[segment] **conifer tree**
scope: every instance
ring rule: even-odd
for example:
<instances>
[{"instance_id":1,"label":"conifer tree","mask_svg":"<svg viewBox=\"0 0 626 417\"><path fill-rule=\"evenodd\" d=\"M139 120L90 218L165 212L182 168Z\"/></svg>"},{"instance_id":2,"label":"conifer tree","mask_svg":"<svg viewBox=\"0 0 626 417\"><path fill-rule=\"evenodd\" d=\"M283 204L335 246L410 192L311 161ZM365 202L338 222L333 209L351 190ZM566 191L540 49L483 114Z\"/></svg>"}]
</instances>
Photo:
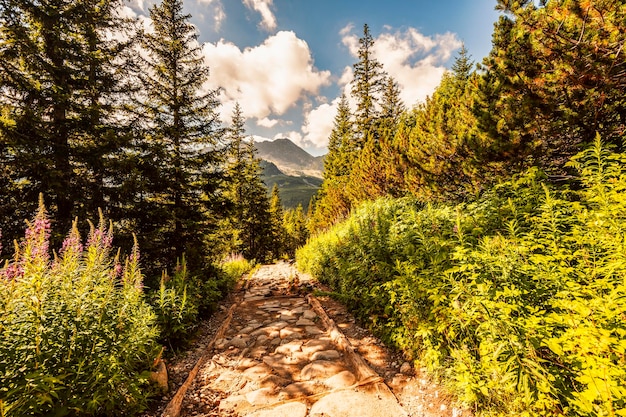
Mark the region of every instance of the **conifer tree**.
<instances>
[{"instance_id":1,"label":"conifer tree","mask_svg":"<svg viewBox=\"0 0 626 417\"><path fill-rule=\"evenodd\" d=\"M285 252L291 257L295 256L295 251L306 243L309 235L307 227L307 216L305 215L301 203L294 209L289 210L284 213L283 227L285 235Z\"/></svg>"},{"instance_id":2,"label":"conifer tree","mask_svg":"<svg viewBox=\"0 0 626 417\"><path fill-rule=\"evenodd\" d=\"M490 134L493 141L502 145L493 156L506 163L512 160L520 165L536 164L559 173L571 155L579 150L580 146L592 142L597 131L606 142L621 147L626 126L626 61L623 56L626 39L626 4L620 0L594 1L546 1L538 3L531 1L499 1L497 7L505 13L495 25L492 51L483 64L487 70L481 86L482 98L481 127Z\"/></svg>"},{"instance_id":3,"label":"conifer tree","mask_svg":"<svg viewBox=\"0 0 626 417\"><path fill-rule=\"evenodd\" d=\"M381 63L374 58L373 53L374 40L369 30L369 26L365 23L363 31L363 36L359 39L358 62L354 64L354 77L352 89L352 95L357 100L356 119L356 131L358 148L362 149L369 136L376 137L375 126L375 121L378 116L380 111L378 105L380 95L384 88L386 75L384 71Z\"/></svg>"},{"instance_id":4,"label":"conifer tree","mask_svg":"<svg viewBox=\"0 0 626 417\"><path fill-rule=\"evenodd\" d=\"M270 251L273 259L278 259L283 254L285 247L285 235L283 225L284 213L277 184L274 184L271 192L269 209L270 225Z\"/></svg>"},{"instance_id":5,"label":"conifer tree","mask_svg":"<svg viewBox=\"0 0 626 417\"><path fill-rule=\"evenodd\" d=\"M346 94L342 94L338 105L333 127L329 139L328 152L324 160L324 179L329 179L340 176L347 175L351 165L349 160L353 153L354 143L353 124L351 120L351 114Z\"/></svg>"},{"instance_id":6,"label":"conifer tree","mask_svg":"<svg viewBox=\"0 0 626 417\"><path fill-rule=\"evenodd\" d=\"M214 209L216 191L220 185L222 155L219 149L221 134L217 112L218 103L216 90L204 91L203 86L209 77L209 69L205 64L194 26L189 21L190 16L183 14L182 0L164 0L149 10L154 29L143 34L142 43L145 55L139 75L145 94L140 100L140 109L145 113L144 134L140 144L142 185L137 225L144 240L140 245L151 252L159 260L156 266L160 268L173 267L173 263L185 253L190 269L199 267L210 250L204 237L215 226Z\"/></svg>"},{"instance_id":7,"label":"conifer tree","mask_svg":"<svg viewBox=\"0 0 626 417\"><path fill-rule=\"evenodd\" d=\"M14 217L30 217L41 192L47 196L55 230L68 230L74 216L91 217L98 207L105 208L111 203L110 188L118 183L110 163L113 155L128 140L121 130L118 98L124 91L123 83L127 70L123 56L129 45L128 41L120 41L119 34L127 29L128 23L117 15L121 0L53 0L34 3L22 0L1 0L0 7L0 101L4 107L0 121L0 164L4 166L0 200L12 202L0 213L6 238L17 237L21 225Z\"/></svg>"},{"instance_id":8,"label":"conifer tree","mask_svg":"<svg viewBox=\"0 0 626 417\"><path fill-rule=\"evenodd\" d=\"M246 145L245 152L247 159L244 171L246 180L243 184L242 198L241 223L241 238L242 244L241 251L247 259L255 259L258 261L264 261L268 259L271 251L271 230L270 205L265 184L261 180L261 169L259 163L253 141L249 141Z\"/></svg>"}]
</instances>

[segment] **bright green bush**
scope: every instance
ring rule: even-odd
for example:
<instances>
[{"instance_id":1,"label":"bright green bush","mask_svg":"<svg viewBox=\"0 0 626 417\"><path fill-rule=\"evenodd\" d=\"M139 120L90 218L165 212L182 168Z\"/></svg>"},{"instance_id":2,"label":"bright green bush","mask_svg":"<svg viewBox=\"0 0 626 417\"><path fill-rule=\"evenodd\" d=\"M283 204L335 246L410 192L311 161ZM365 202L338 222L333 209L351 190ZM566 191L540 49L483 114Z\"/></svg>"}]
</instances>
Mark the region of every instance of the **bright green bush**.
<instances>
[{"instance_id":1,"label":"bright green bush","mask_svg":"<svg viewBox=\"0 0 626 417\"><path fill-rule=\"evenodd\" d=\"M226 281L229 288L232 289L237 281L245 274L249 272L254 268L254 264L247 260L241 255L235 254L231 254L219 265L223 273L224 277L223 279Z\"/></svg>"},{"instance_id":2,"label":"bright green bush","mask_svg":"<svg viewBox=\"0 0 626 417\"><path fill-rule=\"evenodd\" d=\"M571 164L581 175L575 191L547 186L543 174L535 170L494 188L477 202L455 206L424 206L407 199L381 200L363 206L347 221L315 239L297 253L298 265L332 287L365 322L443 380L465 405L477 409L482 415L573 416L625 416L626 408L626 155L603 150L598 138L594 147L576 156Z\"/></svg>"},{"instance_id":3,"label":"bright green bush","mask_svg":"<svg viewBox=\"0 0 626 417\"><path fill-rule=\"evenodd\" d=\"M154 316L150 306L143 301L141 273L138 266L139 253L136 248L123 267L110 257L112 234L102 219L97 227L92 226L87 243L83 246L75 223L58 255L51 260L48 252L49 224L44 207L42 203L34 220L28 227L25 238L19 246L13 259L0 270L0 416L73 416L130 415L144 406L149 392L147 378L149 369L156 354Z\"/></svg>"}]
</instances>

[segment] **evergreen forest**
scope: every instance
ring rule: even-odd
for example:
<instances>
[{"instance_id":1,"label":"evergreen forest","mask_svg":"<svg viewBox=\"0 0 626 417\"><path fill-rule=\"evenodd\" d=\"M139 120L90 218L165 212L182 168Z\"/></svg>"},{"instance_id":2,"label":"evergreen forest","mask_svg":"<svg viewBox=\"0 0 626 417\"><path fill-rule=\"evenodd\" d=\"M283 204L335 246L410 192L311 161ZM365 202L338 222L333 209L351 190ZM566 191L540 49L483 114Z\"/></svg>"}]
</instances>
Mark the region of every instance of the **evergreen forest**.
<instances>
[{"instance_id":1,"label":"evergreen forest","mask_svg":"<svg viewBox=\"0 0 626 417\"><path fill-rule=\"evenodd\" d=\"M257 264L295 257L298 267L330 288L329 294L347 305L363 323L425 370L477 416L626 416L626 4L620 0L493 0L500 16L494 27L491 53L477 63L463 46L433 93L422 103L402 103L400 86L373 55L375 40L366 23L360 35L351 91L341 97L328 143L322 186L307 208L284 209L278 187L268 192L252 140L247 136L242 108L237 104L228 120L220 120L220 91L204 88L211 74L181 0L163 0L150 8L151 28L118 12L124 0L0 0L0 416L95 416L138 415L156 393L148 377L156 357L187 346L201 320L210 316L242 275Z\"/></svg>"}]
</instances>

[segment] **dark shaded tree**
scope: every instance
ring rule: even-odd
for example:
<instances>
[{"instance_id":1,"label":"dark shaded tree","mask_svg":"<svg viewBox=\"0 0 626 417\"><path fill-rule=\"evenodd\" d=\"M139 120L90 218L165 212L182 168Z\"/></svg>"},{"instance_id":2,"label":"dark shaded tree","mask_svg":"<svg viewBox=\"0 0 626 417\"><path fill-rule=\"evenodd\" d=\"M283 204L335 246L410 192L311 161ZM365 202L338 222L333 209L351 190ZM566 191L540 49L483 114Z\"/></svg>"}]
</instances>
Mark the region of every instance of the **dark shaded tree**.
<instances>
[{"instance_id":1,"label":"dark shaded tree","mask_svg":"<svg viewBox=\"0 0 626 417\"><path fill-rule=\"evenodd\" d=\"M223 156L220 143L222 131L219 125L217 110L219 104L216 90L205 91L203 87L209 76L209 69L204 61L196 30L189 20L190 16L183 13L182 0L165 0L149 9L154 29L143 34L141 46L145 52L139 75L144 94L140 97L138 110L145 114L143 134L136 145L139 177L135 204L135 227L141 240L140 245L153 261L153 269L172 268L176 259L181 259L184 253L191 271L202 266L205 259L211 252L211 245L206 238L217 225L215 209L221 203L220 194Z\"/></svg>"},{"instance_id":2,"label":"dark shaded tree","mask_svg":"<svg viewBox=\"0 0 626 417\"><path fill-rule=\"evenodd\" d=\"M120 98L126 90L124 79L128 69L126 55L130 45L129 22L116 15L122 1L110 0L63 1L53 0L33 3L21 0L1 0L0 6L0 102L3 111L0 120L0 161L1 169L0 213L5 239L16 238L21 232L21 218L29 218L36 208L39 193L43 193L50 204L50 211L55 230L68 230L74 217L95 217L98 208L108 208L119 181L112 163L128 139L123 130L120 114Z\"/></svg>"}]
</instances>

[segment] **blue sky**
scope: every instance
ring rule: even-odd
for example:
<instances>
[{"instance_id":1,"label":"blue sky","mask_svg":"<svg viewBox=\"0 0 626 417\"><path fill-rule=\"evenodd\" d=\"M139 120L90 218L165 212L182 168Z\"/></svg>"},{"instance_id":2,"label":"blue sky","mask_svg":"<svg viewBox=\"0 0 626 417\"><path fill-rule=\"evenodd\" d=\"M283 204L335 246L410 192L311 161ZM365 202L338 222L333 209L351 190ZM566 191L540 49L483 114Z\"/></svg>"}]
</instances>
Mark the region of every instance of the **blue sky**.
<instances>
[{"instance_id":1,"label":"blue sky","mask_svg":"<svg viewBox=\"0 0 626 417\"><path fill-rule=\"evenodd\" d=\"M240 104L247 119L247 133L258 140L288 137L313 154L324 154L336 108L337 100L342 91L350 92L351 66L356 62L355 54L364 24L368 24L375 39L375 56L402 87L404 103L409 107L421 101L434 90L446 68L450 67L463 42L475 61L479 63L491 48L491 34L498 15L494 10L495 0L385 0L185 0L185 10L192 15L192 23L197 27L205 56L212 73L209 87L222 89L222 118L227 125L235 102ZM129 4L133 12L143 18L154 0L132 0Z\"/></svg>"}]
</instances>

